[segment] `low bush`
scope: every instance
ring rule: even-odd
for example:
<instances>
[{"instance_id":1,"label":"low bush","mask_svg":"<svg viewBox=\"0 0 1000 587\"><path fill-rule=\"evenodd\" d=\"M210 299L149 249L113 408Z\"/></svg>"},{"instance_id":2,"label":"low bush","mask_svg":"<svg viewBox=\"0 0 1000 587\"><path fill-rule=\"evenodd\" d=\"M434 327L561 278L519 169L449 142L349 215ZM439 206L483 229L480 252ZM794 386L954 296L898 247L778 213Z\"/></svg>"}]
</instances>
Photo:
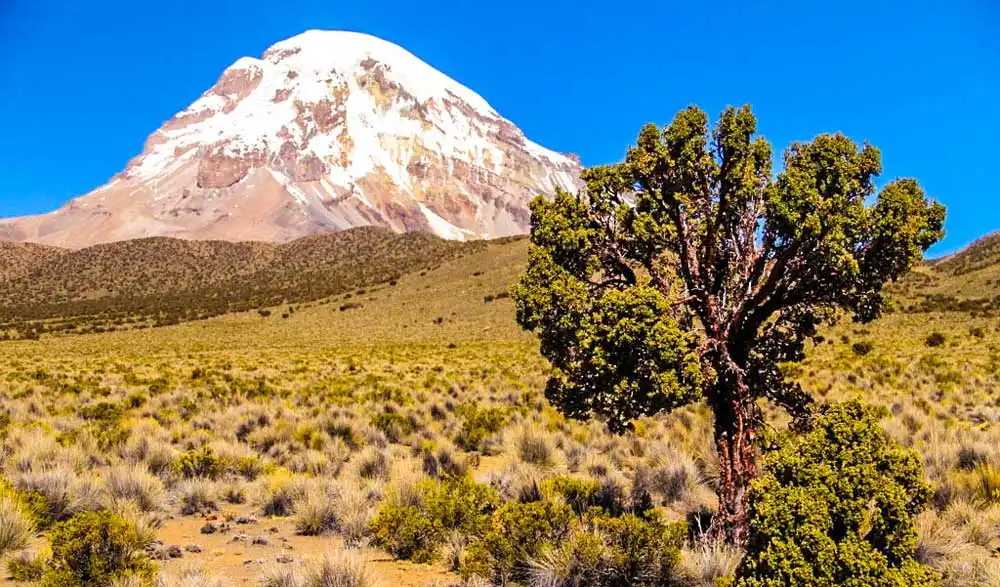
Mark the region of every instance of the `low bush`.
<instances>
[{"instance_id":1,"label":"low bush","mask_svg":"<svg viewBox=\"0 0 1000 587\"><path fill-rule=\"evenodd\" d=\"M105 510L80 514L54 526L49 536L52 554L42 581L45 587L106 587L132 576L144 582L152 581L155 574L155 567L143 550L148 546L134 524Z\"/></svg>"},{"instance_id":2,"label":"low bush","mask_svg":"<svg viewBox=\"0 0 1000 587\"><path fill-rule=\"evenodd\" d=\"M524 581L528 578L527 563L537 558L545 548L566 538L569 534L571 522L574 518L572 509L567 505L543 501L524 503L513 502L505 504L491 517L486 531L482 538L469 546L466 558L461 568L461 573L464 578L480 577L501 585Z\"/></svg>"},{"instance_id":3,"label":"low bush","mask_svg":"<svg viewBox=\"0 0 1000 587\"><path fill-rule=\"evenodd\" d=\"M48 565L48 561L42 557L31 553L23 552L22 553L9 559L7 563L7 570L10 578L14 581L25 583L37 583L41 581Z\"/></svg>"},{"instance_id":4,"label":"low bush","mask_svg":"<svg viewBox=\"0 0 1000 587\"><path fill-rule=\"evenodd\" d=\"M175 471L184 478L196 478L217 479L226 469L224 460L216 456L211 447L203 447L199 450L190 450L180 454L174 464Z\"/></svg>"},{"instance_id":5,"label":"low bush","mask_svg":"<svg viewBox=\"0 0 1000 587\"><path fill-rule=\"evenodd\" d=\"M397 500L382 507L373 521L371 526L375 544L384 548L399 558L421 562L431 562L436 559L440 548L451 533L478 536L486 532L492 513L499 507L500 498L496 491L486 485L474 483L469 477L455 477L443 481L427 480L419 485L419 499L412 500L420 505L401 503Z\"/></svg>"},{"instance_id":6,"label":"low bush","mask_svg":"<svg viewBox=\"0 0 1000 587\"><path fill-rule=\"evenodd\" d=\"M776 447L764 458L764 473L752 483L749 495L749 540L745 557L737 572L736 587L804 586L842 584L847 577L852 585L890 586L894 585L925 586L938 585L940 577L936 572L914 560L917 538L913 517L928 505L932 492L922 479L922 465L917 455L889 441L879 422L888 412L854 401L829 407L807 433L778 438Z\"/></svg>"},{"instance_id":7,"label":"low bush","mask_svg":"<svg viewBox=\"0 0 1000 587\"><path fill-rule=\"evenodd\" d=\"M432 523L421 510L414 506L410 506L389 504L381 508L371 524L371 530L373 543L391 553L397 558L422 563L432 562L437 557L437 550L440 545L440 533L436 531Z\"/></svg>"},{"instance_id":8,"label":"low bush","mask_svg":"<svg viewBox=\"0 0 1000 587\"><path fill-rule=\"evenodd\" d=\"M873 351L874 347L873 343L869 341L862 341L856 342L852 345L852 350L856 356L865 356L869 354Z\"/></svg>"},{"instance_id":9,"label":"low bush","mask_svg":"<svg viewBox=\"0 0 1000 587\"><path fill-rule=\"evenodd\" d=\"M935 331L928 335L925 339L925 345L929 347L938 347L943 346L946 342L946 338L944 334Z\"/></svg>"},{"instance_id":10,"label":"low bush","mask_svg":"<svg viewBox=\"0 0 1000 587\"><path fill-rule=\"evenodd\" d=\"M507 416L504 410L497 408L491 408L479 409L474 406L464 406L459 409L458 415L463 418L461 430L456 440L457 444L466 450L473 451L481 451L486 440L500 432L507 425Z\"/></svg>"}]
</instances>

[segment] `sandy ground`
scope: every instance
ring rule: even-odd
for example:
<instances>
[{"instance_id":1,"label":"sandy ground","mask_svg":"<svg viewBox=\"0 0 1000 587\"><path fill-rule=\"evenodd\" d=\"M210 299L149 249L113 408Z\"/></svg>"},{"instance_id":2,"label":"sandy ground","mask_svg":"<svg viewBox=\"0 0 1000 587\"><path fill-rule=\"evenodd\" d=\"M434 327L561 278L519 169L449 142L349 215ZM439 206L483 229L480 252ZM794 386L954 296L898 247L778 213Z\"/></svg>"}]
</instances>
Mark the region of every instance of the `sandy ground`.
<instances>
[{"instance_id":1,"label":"sandy ground","mask_svg":"<svg viewBox=\"0 0 1000 587\"><path fill-rule=\"evenodd\" d=\"M307 561L322 557L324 553L342 548L342 541L335 537L310 537L297 535L290 518L254 518L252 506L227 506L219 513L206 516L180 516L164 521L158 535L162 551L176 545L183 556L158 562L164 575L175 575L187 567L198 567L229 585L256 585L267 569L274 566L300 567ZM393 559L391 555L374 548L361 551L376 582L382 587L446 587L459 584L460 579L440 566L418 565ZM202 529L208 522L223 529L212 534L203 534ZM35 550L44 550L44 539L39 539L31 546ZM7 579L5 568L0 585L20 585Z\"/></svg>"}]
</instances>

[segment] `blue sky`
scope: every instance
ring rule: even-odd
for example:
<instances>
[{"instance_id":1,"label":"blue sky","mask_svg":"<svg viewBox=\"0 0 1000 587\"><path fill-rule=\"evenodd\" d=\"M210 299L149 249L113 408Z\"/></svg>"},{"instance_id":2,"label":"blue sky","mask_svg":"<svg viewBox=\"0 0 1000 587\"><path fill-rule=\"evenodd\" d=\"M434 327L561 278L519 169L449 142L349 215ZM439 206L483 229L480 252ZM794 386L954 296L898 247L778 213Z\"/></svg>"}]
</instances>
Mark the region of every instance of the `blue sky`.
<instances>
[{"instance_id":1,"label":"blue sky","mask_svg":"<svg viewBox=\"0 0 1000 587\"><path fill-rule=\"evenodd\" d=\"M883 151L885 178L916 176L930 193L948 206L947 239L933 252L946 253L1000 227L997 146L1000 132L1000 4L994 0L857 0L683 1L510 0L496 3L447 1L173 0L169 2L33 0L0 0L0 216L44 212L102 184L140 150L144 139L164 121L198 97L231 62L244 55L259 56L270 44L314 27L367 32L396 42L477 92L536 141L553 149L578 153L587 165L618 161L644 122L667 122L678 109L695 102L714 115L727 104L752 103L762 132L781 150L791 141L838 129L858 140L869 140Z\"/></svg>"}]
</instances>

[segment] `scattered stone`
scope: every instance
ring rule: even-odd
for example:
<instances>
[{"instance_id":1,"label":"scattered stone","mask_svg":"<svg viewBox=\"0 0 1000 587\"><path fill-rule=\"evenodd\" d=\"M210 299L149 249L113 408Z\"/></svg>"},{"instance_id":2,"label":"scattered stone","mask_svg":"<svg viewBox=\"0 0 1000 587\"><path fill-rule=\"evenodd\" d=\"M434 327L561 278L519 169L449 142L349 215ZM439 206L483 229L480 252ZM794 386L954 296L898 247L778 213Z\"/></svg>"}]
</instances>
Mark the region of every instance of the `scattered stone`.
<instances>
[{"instance_id":1,"label":"scattered stone","mask_svg":"<svg viewBox=\"0 0 1000 587\"><path fill-rule=\"evenodd\" d=\"M240 525L255 524L258 522L258 518L253 515L248 516L240 516L235 519L235 523Z\"/></svg>"},{"instance_id":2,"label":"scattered stone","mask_svg":"<svg viewBox=\"0 0 1000 587\"><path fill-rule=\"evenodd\" d=\"M185 550L190 553L199 553L203 552L203 548L199 545L195 544L189 544L185 546Z\"/></svg>"},{"instance_id":3,"label":"scattered stone","mask_svg":"<svg viewBox=\"0 0 1000 587\"><path fill-rule=\"evenodd\" d=\"M251 559L246 559L248 560L244 560L243 565L246 566L252 565L255 562Z\"/></svg>"},{"instance_id":4,"label":"scattered stone","mask_svg":"<svg viewBox=\"0 0 1000 587\"><path fill-rule=\"evenodd\" d=\"M231 540L231 542L246 542L250 539L249 538L246 534L241 533L234 536Z\"/></svg>"},{"instance_id":5,"label":"scattered stone","mask_svg":"<svg viewBox=\"0 0 1000 587\"><path fill-rule=\"evenodd\" d=\"M263 545L265 546L270 544L270 541L266 537L262 536L255 536L252 540L252 544L257 545Z\"/></svg>"},{"instance_id":6,"label":"scattered stone","mask_svg":"<svg viewBox=\"0 0 1000 587\"><path fill-rule=\"evenodd\" d=\"M276 562L283 564L289 564L294 562L294 558L292 556L285 554L281 554L276 557Z\"/></svg>"},{"instance_id":7,"label":"scattered stone","mask_svg":"<svg viewBox=\"0 0 1000 587\"><path fill-rule=\"evenodd\" d=\"M183 558L183 551L180 546L176 545L170 545L166 550L168 557L172 559Z\"/></svg>"},{"instance_id":8,"label":"scattered stone","mask_svg":"<svg viewBox=\"0 0 1000 587\"><path fill-rule=\"evenodd\" d=\"M201 530L201 534L208 535L214 534L219 531L219 527L215 524L211 522L207 522L206 524L202 526Z\"/></svg>"},{"instance_id":9,"label":"scattered stone","mask_svg":"<svg viewBox=\"0 0 1000 587\"><path fill-rule=\"evenodd\" d=\"M276 534L280 532L280 530L278 527L274 526L275 527L271 527L268 531L273 534Z\"/></svg>"}]
</instances>

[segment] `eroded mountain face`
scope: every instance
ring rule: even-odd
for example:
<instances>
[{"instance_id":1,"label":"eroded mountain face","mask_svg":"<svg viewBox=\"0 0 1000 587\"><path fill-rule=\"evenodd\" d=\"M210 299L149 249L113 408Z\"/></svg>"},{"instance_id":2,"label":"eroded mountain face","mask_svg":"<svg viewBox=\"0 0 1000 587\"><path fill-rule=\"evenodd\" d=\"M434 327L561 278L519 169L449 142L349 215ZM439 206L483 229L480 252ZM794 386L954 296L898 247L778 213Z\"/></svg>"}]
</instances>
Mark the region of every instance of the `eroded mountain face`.
<instances>
[{"instance_id":1,"label":"eroded mountain face","mask_svg":"<svg viewBox=\"0 0 1000 587\"><path fill-rule=\"evenodd\" d=\"M50 214L0 221L0 238L74 247L147 236L170 236L195 239L286 241L310 234L366 225L382 225L397 231L425 230L449 239L491 238L527 232L529 220L528 202L536 195L578 188L579 159L539 147L477 95L396 45L359 33L311 31L272 46L261 59L243 58L228 68L213 87L149 137L142 153L109 183Z\"/></svg>"}]
</instances>

